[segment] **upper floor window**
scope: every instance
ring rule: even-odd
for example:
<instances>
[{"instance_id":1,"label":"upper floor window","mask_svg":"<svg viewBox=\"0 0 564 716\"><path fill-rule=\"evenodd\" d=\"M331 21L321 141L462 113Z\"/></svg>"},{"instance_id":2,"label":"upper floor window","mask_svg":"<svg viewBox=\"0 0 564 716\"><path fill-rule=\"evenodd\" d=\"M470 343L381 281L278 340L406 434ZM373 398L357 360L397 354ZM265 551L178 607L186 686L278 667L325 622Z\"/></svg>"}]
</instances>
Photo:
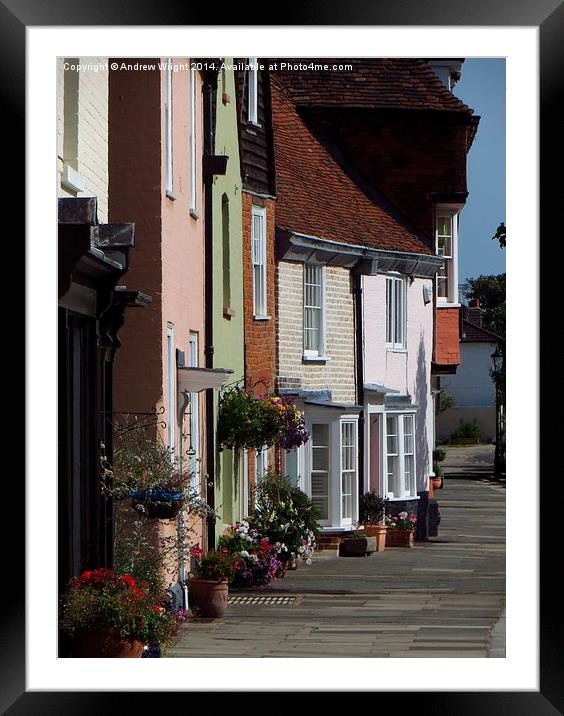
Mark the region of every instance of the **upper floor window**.
<instances>
[{"instance_id":1,"label":"upper floor window","mask_svg":"<svg viewBox=\"0 0 564 716\"><path fill-rule=\"evenodd\" d=\"M266 243L266 209L259 207L252 207L252 234L251 238L252 248L253 292L253 313L254 317L266 317L267 311L267 266Z\"/></svg>"},{"instance_id":2,"label":"upper floor window","mask_svg":"<svg viewBox=\"0 0 564 716\"><path fill-rule=\"evenodd\" d=\"M248 95L247 99L248 105L248 114L247 118L249 123L258 124L258 58L254 57L250 57L248 61L249 66L248 77Z\"/></svg>"},{"instance_id":3,"label":"upper floor window","mask_svg":"<svg viewBox=\"0 0 564 716\"><path fill-rule=\"evenodd\" d=\"M435 247L436 254L444 259L444 265L437 274L437 301L444 303L457 303L458 299L457 252L457 238L458 209L443 207L438 207L436 216Z\"/></svg>"},{"instance_id":4,"label":"upper floor window","mask_svg":"<svg viewBox=\"0 0 564 716\"><path fill-rule=\"evenodd\" d=\"M166 61L165 92L165 161L166 181L165 190L168 195L173 195L173 174L172 151L172 59L170 56Z\"/></svg>"},{"instance_id":5,"label":"upper floor window","mask_svg":"<svg viewBox=\"0 0 564 716\"><path fill-rule=\"evenodd\" d=\"M386 278L386 344L389 349L405 349L406 345L406 285L404 277L391 276Z\"/></svg>"},{"instance_id":6,"label":"upper floor window","mask_svg":"<svg viewBox=\"0 0 564 716\"><path fill-rule=\"evenodd\" d=\"M190 212L195 218L197 217L196 196L196 70L190 69L189 106L189 118L190 166L190 195L189 206Z\"/></svg>"},{"instance_id":7,"label":"upper floor window","mask_svg":"<svg viewBox=\"0 0 564 716\"><path fill-rule=\"evenodd\" d=\"M312 264L304 264L304 355L312 357L324 356L324 277L323 266Z\"/></svg>"}]
</instances>

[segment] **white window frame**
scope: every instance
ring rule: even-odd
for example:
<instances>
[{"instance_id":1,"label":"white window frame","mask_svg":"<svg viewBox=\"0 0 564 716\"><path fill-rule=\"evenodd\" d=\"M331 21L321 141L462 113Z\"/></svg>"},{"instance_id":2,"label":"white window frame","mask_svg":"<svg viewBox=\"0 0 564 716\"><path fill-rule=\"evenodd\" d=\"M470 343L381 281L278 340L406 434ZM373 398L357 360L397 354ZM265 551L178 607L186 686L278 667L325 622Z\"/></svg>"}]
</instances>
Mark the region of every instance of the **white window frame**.
<instances>
[{"instance_id":1,"label":"white window frame","mask_svg":"<svg viewBox=\"0 0 564 716\"><path fill-rule=\"evenodd\" d=\"M258 122L258 58L249 56L248 61L249 68L248 73L247 117L248 123L256 126L260 126Z\"/></svg>"},{"instance_id":2,"label":"white window frame","mask_svg":"<svg viewBox=\"0 0 564 716\"><path fill-rule=\"evenodd\" d=\"M437 205L435 209L435 251L436 255L445 257L445 272L447 288L446 292L446 296L439 296L439 274L437 274L436 283L436 290L437 302L439 306L444 306L451 305L455 306L459 305L458 288L458 218L461 208L459 205L448 205ZM451 235L439 235L439 223L442 218L446 218L450 223L451 231ZM450 238L450 249L449 253L440 252L439 241L444 238Z\"/></svg>"},{"instance_id":3,"label":"white window frame","mask_svg":"<svg viewBox=\"0 0 564 716\"><path fill-rule=\"evenodd\" d=\"M174 198L173 185L173 160L172 155L173 151L172 138L173 134L172 129L172 57L166 58L165 83L165 169L166 173L165 182L165 187L166 193L169 198Z\"/></svg>"},{"instance_id":4,"label":"white window frame","mask_svg":"<svg viewBox=\"0 0 564 716\"><path fill-rule=\"evenodd\" d=\"M253 289L253 315L255 319L262 319L267 318L267 282L266 217L266 209L263 207L253 206L251 220L251 254ZM256 230L257 225L261 227L259 235L257 237Z\"/></svg>"},{"instance_id":5,"label":"white window frame","mask_svg":"<svg viewBox=\"0 0 564 716\"><path fill-rule=\"evenodd\" d=\"M386 346L388 350L405 350L407 345L407 286L405 277L398 275L388 275L386 278Z\"/></svg>"},{"instance_id":6,"label":"white window frame","mask_svg":"<svg viewBox=\"0 0 564 716\"><path fill-rule=\"evenodd\" d=\"M325 359L325 290L325 266L321 264L305 263L303 270L303 339L304 345L303 354L304 358L309 359L315 358L320 359ZM315 348L307 347L308 343L307 332L313 328L307 326L308 321L307 319L308 311L319 311L317 346ZM320 295L319 304L307 304L307 286L318 286ZM315 276L307 275L310 271L315 271Z\"/></svg>"},{"instance_id":7,"label":"white window frame","mask_svg":"<svg viewBox=\"0 0 564 716\"><path fill-rule=\"evenodd\" d=\"M196 152L196 70L191 67L190 72L189 103L189 141L190 149L189 156L190 178L189 209L191 214L194 218L198 218L196 201L197 201L196 194L197 169Z\"/></svg>"},{"instance_id":8,"label":"white window frame","mask_svg":"<svg viewBox=\"0 0 564 716\"><path fill-rule=\"evenodd\" d=\"M176 354L174 336L174 327L172 323L168 323L166 335L167 341L167 382L168 424L168 445L171 455L171 461L174 461L176 441Z\"/></svg>"},{"instance_id":9,"label":"white window frame","mask_svg":"<svg viewBox=\"0 0 564 716\"><path fill-rule=\"evenodd\" d=\"M413 499L417 497L416 459L415 440L415 411L385 411L383 423L384 469L384 494L390 499ZM408 434L406 430L406 420L411 422L412 452L406 451L405 439ZM408 485L406 483L406 457L412 458L412 471ZM394 436L396 437L397 452L390 452L388 438ZM392 473L389 470L389 457L396 457L397 470ZM388 419L394 420L396 424L396 434L388 432ZM390 489L390 474L393 475L393 489Z\"/></svg>"},{"instance_id":10,"label":"white window frame","mask_svg":"<svg viewBox=\"0 0 564 716\"><path fill-rule=\"evenodd\" d=\"M318 419L312 419L310 432L309 449L309 494L311 499L315 502L315 497L313 493L313 479L316 474L322 475L326 474L326 494L316 496L326 498L327 504L327 517L319 519L320 526L327 526L331 524L332 506L332 487L331 483L332 479L331 471L332 457L332 424L330 421ZM323 449L327 451L327 470L314 470L314 462L313 455L315 449ZM327 429L327 445L315 445L314 440L314 432L313 428L318 425L323 426Z\"/></svg>"},{"instance_id":11,"label":"white window frame","mask_svg":"<svg viewBox=\"0 0 564 716\"><path fill-rule=\"evenodd\" d=\"M263 478L268 468L269 461L268 457L268 448L264 447L260 450L255 451L254 458L254 482L255 486L258 485Z\"/></svg>"},{"instance_id":12,"label":"white window frame","mask_svg":"<svg viewBox=\"0 0 564 716\"><path fill-rule=\"evenodd\" d=\"M199 490L200 482L200 408L199 395L197 392L189 393L190 407L190 443L194 453L189 455L189 465L192 476L192 487ZM188 348L188 363L189 367L199 367L199 333L191 331L189 335Z\"/></svg>"},{"instance_id":13,"label":"white window frame","mask_svg":"<svg viewBox=\"0 0 564 716\"><path fill-rule=\"evenodd\" d=\"M358 420L350 420L342 419L340 422L340 521L342 526L352 525L352 522L354 513L355 493L357 485L358 467ZM345 492L345 479L350 476L350 491ZM345 511L345 498L349 498L350 504L350 508ZM348 438L352 438L352 442L348 445ZM348 459L345 451L349 451Z\"/></svg>"}]
</instances>

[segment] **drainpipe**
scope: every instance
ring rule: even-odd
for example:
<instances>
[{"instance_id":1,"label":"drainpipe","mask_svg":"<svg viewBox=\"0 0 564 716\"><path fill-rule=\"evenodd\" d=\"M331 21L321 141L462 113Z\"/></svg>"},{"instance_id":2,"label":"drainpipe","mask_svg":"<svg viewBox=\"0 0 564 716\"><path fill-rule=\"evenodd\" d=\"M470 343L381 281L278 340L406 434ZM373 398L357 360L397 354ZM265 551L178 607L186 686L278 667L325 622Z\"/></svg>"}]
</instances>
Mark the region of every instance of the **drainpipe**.
<instances>
[{"instance_id":1,"label":"drainpipe","mask_svg":"<svg viewBox=\"0 0 564 716\"><path fill-rule=\"evenodd\" d=\"M213 93L217 87L217 74L209 69L204 75L203 90L203 122L204 144L203 170L204 190L204 207L205 275L204 279L205 321L205 368L214 368L213 323L213 175L205 171L206 157L212 156L214 152L213 103ZM215 509L215 443L214 390L209 388L206 392L206 464L207 480L206 501L210 508ZM215 520L208 518L207 527L207 549L213 549L215 545Z\"/></svg>"},{"instance_id":2,"label":"drainpipe","mask_svg":"<svg viewBox=\"0 0 564 716\"><path fill-rule=\"evenodd\" d=\"M364 406L364 385L363 336L362 274L358 273L352 273L352 282L355 312L356 367L357 404L363 406L359 414L358 433L358 486L359 496L363 494L364 490L364 448L365 440L364 429L365 425Z\"/></svg>"}]
</instances>

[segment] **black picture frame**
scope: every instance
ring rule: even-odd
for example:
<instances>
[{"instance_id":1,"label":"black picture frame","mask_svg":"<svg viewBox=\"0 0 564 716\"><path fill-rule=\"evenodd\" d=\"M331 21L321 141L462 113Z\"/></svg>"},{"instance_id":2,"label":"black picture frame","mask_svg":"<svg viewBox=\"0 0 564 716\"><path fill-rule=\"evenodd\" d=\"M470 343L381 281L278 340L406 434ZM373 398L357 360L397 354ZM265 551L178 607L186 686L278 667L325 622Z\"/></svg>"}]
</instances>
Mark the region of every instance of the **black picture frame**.
<instances>
[{"instance_id":1,"label":"black picture frame","mask_svg":"<svg viewBox=\"0 0 564 716\"><path fill-rule=\"evenodd\" d=\"M539 29L540 55L540 134L541 186L540 229L548 232L548 223L561 195L560 164L562 141L561 114L556 110L562 91L564 9L561 0L509 0L494 2L490 0L435 0L423 3L419 0L351 0L330 6L323 0L292 5L276 4L254 15L264 24L278 25L392 26L533 26ZM219 8L195 5L182 0L130 0L85 2L81 0L0 0L0 89L2 101L4 130L10 137L9 148L13 153L10 172L12 180L17 182L17 171L22 172L25 141L25 32L27 26L112 25L212 25ZM557 635L562 611L554 570L562 556L550 550L552 544L559 548L560 518L541 520L540 682L539 692L402 692L401 711L466 716L478 714L547 716L563 712L562 665L562 646ZM133 709L138 695L144 700L140 706L151 707L155 697L148 693L84 692L26 692L25 665L24 543L20 535L4 551L3 590L9 601L1 613L2 657L0 706L3 712L16 716L23 714L98 714L116 708ZM249 14L240 4L222 4L221 15L222 25L248 25ZM11 524L22 525L24 517L24 480L10 482L10 503L15 515L17 505L21 506L22 519ZM26 212L22 191L10 195L10 214L22 224ZM183 692L167 692L166 707L158 693L159 708L170 708L172 695L181 700L182 708L189 708L189 695ZM555 506L546 491L541 494L541 515ZM523 378L533 388L532 399L536 401L541 388L534 375ZM377 695L378 708L387 700L385 692ZM546 375L555 366L544 365ZM25 186L22 176L17 187Z\"/></svg>"}]
</instances>

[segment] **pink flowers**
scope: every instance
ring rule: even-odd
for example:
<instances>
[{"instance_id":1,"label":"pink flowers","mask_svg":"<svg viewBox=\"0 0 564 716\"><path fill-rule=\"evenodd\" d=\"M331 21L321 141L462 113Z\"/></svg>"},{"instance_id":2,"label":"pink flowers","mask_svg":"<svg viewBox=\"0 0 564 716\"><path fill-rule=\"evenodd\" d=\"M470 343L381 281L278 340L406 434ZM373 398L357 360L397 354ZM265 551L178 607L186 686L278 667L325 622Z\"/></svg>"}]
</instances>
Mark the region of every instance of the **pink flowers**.
<instances>
[{"instance_id":1,"label":"pink flowers","mask_svg":"<svg viewBox=\"0 0 564 716\"><path fill-rule=\"evenodd\" d=\"M197 559L198 559L203 555L203 551L197 544L190 549L190 554L196 558Z\"/></svg>"}]
</instances>

